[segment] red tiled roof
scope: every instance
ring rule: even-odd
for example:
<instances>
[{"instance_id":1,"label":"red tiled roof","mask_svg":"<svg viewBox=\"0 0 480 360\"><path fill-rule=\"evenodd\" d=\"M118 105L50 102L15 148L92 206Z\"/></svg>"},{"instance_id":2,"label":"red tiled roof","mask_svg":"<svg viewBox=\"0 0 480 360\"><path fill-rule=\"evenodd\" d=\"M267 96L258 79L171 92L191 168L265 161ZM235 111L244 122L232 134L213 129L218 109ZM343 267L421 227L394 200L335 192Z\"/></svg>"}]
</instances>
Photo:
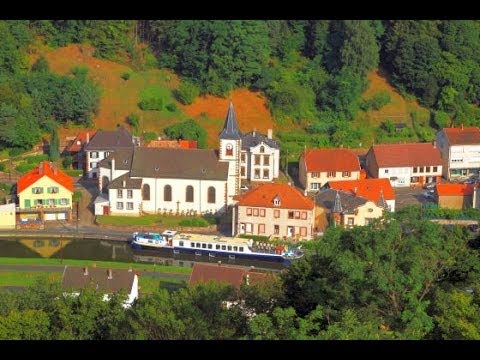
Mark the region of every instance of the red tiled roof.
<instances>
[{"instance_id":1,"label":"red tiled roof","mask_svg":"<svg viewBox=\"0 0 480 360\"><path fill-rule=\"evenodd\" d=\"M351 149L314 149L310 150L307 150L304 154L307 170L308 173L313 171L318 172L334 171L338 172L343 171L360 171L360 166L358 157Z\"/></svg>"},{"instance_id":2,"label":"red tiled roof","mask_svg":"<svg viewBox=\"0 0 480 360\"><path fill-rule=\"evenodd\" d=\"M91 140L96 133L96 130L81 130L77 135L72 144L67 151L72 152L77 152L81 151L84 144L86 143L87 139L87 132L89 135L89 137ZM76 143L80 140L80 145Z\"/></svg>"},{"instance_id":3,"label":"red tiled roof","mask_svg":"<svg viewBox=\"0 0 480 360\"><path fill-rule=\"evenodd\" d=\"M477 127L465 127L463 128L445 128L443 129L448 139L450 145L467 145L480 144L480 129Z\"/></svg>"},{"instance_id":4,"label":"red tiled roof","mask_svg":"<svg viewBox=\"0 0 480 360\"><path fill-rule=\"evenodd\" d=\"M45 176L50 178L67 189L73 192L74 190L73 180L71 177L60 170L59 169L55 175L55 171L52 167L48 161L43 161L39 166L31 170L27 173L18 179L17 186L17 192L20 193L34 183ZM43 167L42 173L40 173L40 168Z\"/></svg>"},{"instance_id":5,"label":"red tiled roof","mask_svg":"<svg viewBox=\"0 0 480 360\"><path fill-rule=\"evenodd\" d=\"M437 184L436 187L436 191L439 196L471 196L473 193L474 189L474 185L472 184Z\"/></svg>"},{"instance_id":6,"label":"red tiled roof","mask_svg":"<svg viewBox=\"0 0 480 360\"><path fill-rule=\"evenodd\" d=\"M229 284L238 289L245 281L247 274L249 277L249 284L256 284L267 281L268 274L255 271L247 268L228 266L216 264L211 264L196 262L194 265L189 281L189 285L194 285L211 281L224 282Z\"/></svg>"},{"instance_id":7,"label":"red tiled roof","mask_svg":"<svg viewBox=\"0 0 480 360\"><path fill-rule=\"evenodd\" d=\"M395 200L395 194L388 178L381 178L379 179L348 180L342 181L329 181L330 188L343 191L350 192L359 196L362 196L375 203L378 203L380 198L380 192L383 191L384 200Z\"/></svg>"},{"instance_id":8,"label":"red tiled roof","mask_svg":"<svg viewBox=\"0 0 480 360\"><path fill-rule=\"evenodd\" d=\"M310 210L314 208L314 201L305 195L295 187L285 184L265 183L267 184L262 184L239 197L239 206L269 207L273 208L294 209L306 209ZM280 206L274 206L274 198L278 196L280 200Z\"/></svg>"},{"instance_id":9,"label":"red tiled roof","mask_svg":"<svg viewBox=\"0 0 480 360\"><path fill-rule=\"evenodd\" d=\"M423 166L442 166L442 161L439 149L434 147L432 143L405 143L403 144L391 144L373 145L372 147L377 164L380 168L389 167L400 167Z\"/></svg>"}]
</instances>

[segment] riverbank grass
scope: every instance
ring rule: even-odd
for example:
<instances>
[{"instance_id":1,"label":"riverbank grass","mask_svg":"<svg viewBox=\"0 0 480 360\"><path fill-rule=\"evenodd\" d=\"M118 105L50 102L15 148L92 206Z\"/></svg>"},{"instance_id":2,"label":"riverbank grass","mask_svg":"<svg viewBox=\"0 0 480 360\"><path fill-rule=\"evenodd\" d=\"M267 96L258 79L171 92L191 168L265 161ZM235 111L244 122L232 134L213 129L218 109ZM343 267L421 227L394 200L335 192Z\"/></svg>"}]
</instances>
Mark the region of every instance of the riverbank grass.
<instances>
[{"instance_id":1,"label":"riverbank grass","mask_svg":"<svg viewBox=\"0 0 480 360\"><path fill-rule=\"evenodd\" d=\"M41 272L33 270L29 271L17 270L0 270L0 286L30 286L34 284L41 278L45 278L49 281L61 281L62 272Z\"/></svg>"},{"instance_id":2,"label":"riverbank grass","mask_svg":"<svg viewBox=\"0 0 480 360\"><path fill-rule=\"evenodd\" d=\"M128 226L151 226L174 227L183 226L202 227L206 227L210 225L216 224L216 219L212 216L176 216L154 215L143 215L138 217L128 216L98 215L96 220L99 225Z\"/></svg>"},{"instance_id":3,"label":"riverbank grass","mask_svg":"<svg viewBox=\"0 0 480 360\"><path fill-rule=\"evenodd\" d=\"M0 264L19 265L53 265L62 266L66 265L77 266L93 266L94 264L98 267L105 267L125 269L131 268L135 270L144 271L150 271L170 273L190 274L192 270L191 268L176 266L154 264L134 263L86 260L68 259L48 258L18 258L0 257Z\"/></svg>"}]
</instances>

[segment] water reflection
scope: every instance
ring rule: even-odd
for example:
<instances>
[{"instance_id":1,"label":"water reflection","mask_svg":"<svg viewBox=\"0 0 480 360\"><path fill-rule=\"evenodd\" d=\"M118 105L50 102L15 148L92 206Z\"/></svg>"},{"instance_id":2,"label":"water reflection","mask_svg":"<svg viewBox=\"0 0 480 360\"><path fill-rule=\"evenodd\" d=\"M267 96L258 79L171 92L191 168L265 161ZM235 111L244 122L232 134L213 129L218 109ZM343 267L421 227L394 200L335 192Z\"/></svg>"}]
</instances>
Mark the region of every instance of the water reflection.
<instances>
[{"instance_id":1,"label":"water reflection","mask_svg":"<svg viewBox=\"0 0 480 360\"><path fill-rule=\"evenodd\" d=\"M41 238L37 239L0 240L0 257L32 258L39 257L48 258L108 261L150 263L188 267L192 267L195 262L204 262L217 263L219 260L226 264L233 264L243 266L253 266L266 269L277 270L284 268L284 264L265 261L261 261L245 259L230 259L227 257L220 257L212 258L207 255L199 256L184 253L174 254L171 249L143 250L138 250L132 249L128 243L102 240L46 239Z\"/></svg>"}]
</instances>

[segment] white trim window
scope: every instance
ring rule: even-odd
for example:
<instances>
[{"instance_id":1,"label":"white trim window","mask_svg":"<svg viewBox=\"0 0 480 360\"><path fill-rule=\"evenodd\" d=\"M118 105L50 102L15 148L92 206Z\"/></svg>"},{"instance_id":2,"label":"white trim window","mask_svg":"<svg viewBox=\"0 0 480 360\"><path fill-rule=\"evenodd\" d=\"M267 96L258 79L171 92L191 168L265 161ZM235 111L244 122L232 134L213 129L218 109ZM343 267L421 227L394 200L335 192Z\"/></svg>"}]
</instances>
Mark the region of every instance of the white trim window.
<instances>
[{"instance_id":1,"label":"white trim window","mask_svg":"<svg viewBox=\"0 0 480 360\"><path fill-rule=\"evenodd\" d=\"M117 202L116 207L117 210L123 210L123 202Z\"/></svg>"}]
</instances>

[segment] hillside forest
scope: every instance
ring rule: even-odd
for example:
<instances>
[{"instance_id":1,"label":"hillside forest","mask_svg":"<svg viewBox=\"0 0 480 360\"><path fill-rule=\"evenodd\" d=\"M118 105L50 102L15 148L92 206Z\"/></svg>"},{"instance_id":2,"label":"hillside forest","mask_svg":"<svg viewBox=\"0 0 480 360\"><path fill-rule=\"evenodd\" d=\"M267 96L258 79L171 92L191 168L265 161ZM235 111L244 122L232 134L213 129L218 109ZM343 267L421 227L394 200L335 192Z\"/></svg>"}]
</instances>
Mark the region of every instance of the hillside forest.
<instances>
[{"instance_id":1,"label":"hillside forest","mask_svg":"<svg viewBox=\"0 0 480 360\"><path fill-rule=\"evenodd\" d=\"M178 138L197 138L203 147L213 147L212 135L220 126L222 119L210 119L205 111L194 119L199 129L192 129L184 123L192 118L185 110L190 104L213 97L229 99L240 88L264 97L283 149L295 155L306 146L323 146L367 147L375 142L431 141L437 128L454 125L479 125L480 75L480 22L471 20L266 20L208 20L0 20L0 34L3 40L0 47L0 147L22 151L30 148L41 139L42 134L51 134L59 126L101 127L93 121L99 113L110 90L95 80L94 69L81 65L62 72L52 70L46 58L51 52L73 44L90 45L94 57L125 68L119 75L124 83L134 83L142 75L145 80L137 90L139 99L135 111L115 120L116 124L127 124L133 131L152 138L171 126L177 127L166 132ZM395 105L398 98L410 105L397 114L381 111ZM373 73L385 80L389 87L378 87ZM158 80L154 72L161 70L164 82ZM399 131L395 125L400 122L407 125ZM149 128L145 125L150 119L153 125Z\"/></svg>"}]
</instances>

